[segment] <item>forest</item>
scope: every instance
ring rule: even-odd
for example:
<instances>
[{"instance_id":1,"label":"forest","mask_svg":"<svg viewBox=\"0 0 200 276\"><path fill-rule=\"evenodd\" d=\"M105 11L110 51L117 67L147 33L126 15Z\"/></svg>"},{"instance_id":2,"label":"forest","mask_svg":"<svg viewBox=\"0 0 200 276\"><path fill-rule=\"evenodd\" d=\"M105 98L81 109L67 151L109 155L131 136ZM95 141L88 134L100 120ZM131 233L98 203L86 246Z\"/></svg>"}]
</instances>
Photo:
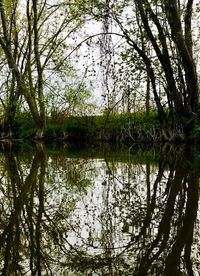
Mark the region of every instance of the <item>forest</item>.
<instances>
[{"instance_id":1,"label":"forest","mask_svg":"<svg viewBox=\"0 0 200 276\"><path fill-rule=\"evenodd\" d=\"M0 191L0 276L65 276L159 276L200 276L200 101L199 93L200 60L200 1L196 0L0 0Z\"/></svg>"},{"instance_id":2,"label":"forest","mask_svg":"<svg viewBox=\"0 0 200 276\"><path fill-rule=\"evenodd\" d=\"M1 26L0 41L0 121L1 139L18 139L29 138L37 140L44 139L48 140L53 139L98 141L131 143L137 141L164 141L195 142L200 140L199 84L198 80L199 68L199 14L200 6L197 1L190 0L186 1L128 0L124 1L106 0L57 0L53 1L43 0L0 0L0 22Z\"/></svg>"}]
</instances>

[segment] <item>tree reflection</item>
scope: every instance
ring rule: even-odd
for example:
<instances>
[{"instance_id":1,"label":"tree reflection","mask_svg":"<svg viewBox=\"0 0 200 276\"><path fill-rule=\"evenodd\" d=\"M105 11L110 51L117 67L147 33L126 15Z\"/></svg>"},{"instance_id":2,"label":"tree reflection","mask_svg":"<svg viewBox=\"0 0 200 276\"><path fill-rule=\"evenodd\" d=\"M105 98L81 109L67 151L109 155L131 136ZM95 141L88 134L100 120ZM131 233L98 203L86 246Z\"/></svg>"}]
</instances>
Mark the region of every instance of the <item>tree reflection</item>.
<instances>
[{"instance_id":1,"label":"tree reflection","mask_svg":"<svg viewBox=\"0 0 200 276\"><path fill-rule=\"evenodd\" d=\"M37 256L37 263L39 263L40 255L38 251L39 243L35 246L31 243L33 240L33 230L31 232L30 221L32 221L33 205L33 191L37 189L36 185L38 185L40 194L39 199L40 210L42 207L42 185L44 184L45 166L45 157L43 149L41 145L38 145L36 154L32 161L32 165L29 172L25 178L23 175L22 170L13 153L11 148L8 144L4 152L5 156L5 167L7 174L7 178L0 179L5 188L4 199L1 195L1 199L4 200L4 210L1 210L1 224L0 247L1 252L4 257L4 261L1 265L2 275L18 275L22 274L23 268L21 264L23 261L21 251L25 241L24 239L26 235L30 236L31 260ZM37 218L37 226L36 235L38 239L40 234L39 219L41 215L41 209ZM33 273L33 266L31 263L31 270ZM34 251L36 247L37 253ZM28 234L28 229L30 230ZM38 275L40 275L39 271Z\"/></svg>"},{"instance_id":2,"label":"tree reflection","mask_svg":"<svg viewBox=\"0 0 200 276\"><path fill-rule=\"evenodd\" d=\"M113 260L116 260L116 256L120 257L129 258L129 268L124 266L124 273L132 275L183 275L180 273L187 273L184 275L194 275L195 268L192 268L192 259L191 255L195 223L197 215L198 203L198 188L199 170L193 160L187 149L183 147L176 149L170 146L170 148L163 148L163 152L160 158L157 172L151 167L150 163L134 165L130 163L119 171L119 164L114 166L111 162L106 161L107 171L109 175L106 179L107 187L106 192L108 193L112 189L111 195L107 195L105 205L107 208L104 212L104 218L108 222L103 224L109 225L109 229L114 228L118 223L118 236L125 232L130 237L130 241L125 244L123 240L125 236L121 237L121 244L124 249L116 255L112 252ZM106 232L106 236L112 240L114 236L111 230ZM116 250L119 244L115 242L115 248ZM122 226L120 230L120 223Z\"/></svg>"},{"instance_id":3,"label":"tree reflection","mask_svg":"<svg viewBox=\"0 0 200 276\"><path fill-rule=\"evenodd\" d=\"M141 250L137 258L137 264L134 270L134 275L181 275L184 270L184 266L186 267L187 275L194 275L193 273L191 257L191 249L193 238L194 225L196 220L198 205L198 172L193 165L188 159L186 160L184 155L180 158L168 159L170 155L166 154L161 160L157 176L154 182L153 191L150 202L147 206L146 216L145 217L140 231L138 235L132 237L132 241L128 246L130 250L136 241L140 241L141 246ZM156 201L158 190L158 185L164 177L164 168L168 165L169 167L165 190L163 194L163 205L160 210L160 214L156 210ZM153 240L149 234L152 227L150 224L152 220L157 220L156 215L158 218L161 213L162 215L159 219L158 224L154 228ZM147 169L147 177L149 173L149 169ZM184 261L182 260L182 256L184 257Z\"/></svg>"},{"instance_id":4,"label":"tree reflection","mask_svg":"<svg viewBox=\"0 0 200 276\"><path fill-rule=\"evenodd\" d=\"M5 144L3 154L0 158L1 186L0 193L0 206L1 210L0 229L0 267L1 275L42 275L59 275L58 266L61 272L66 264L73 267L76 262L76 256L82 256L81 251L75 243L68 239L69 232L78 232L80 228L79 221L72 221L69 217L81 195L86 193L86 189L91 183L90 177L96 172L88 164L85 160L75 160L64 158L56 158L47 157L45 150L42 144L37 144L35 153L29 158L22 158L15 154L10 144Z\"/></svg>"},{"instance_id":5,"label":"tree reflection","mask_svg":"<svg viewBox=\"0 0 200 276\"><path fill-rule=\"evenodd\" d=\"M126 164L106 157L104 160L69 158L63 156L47 155L43 145L38 144L31 158L25 159L14 153L12 147L7 146L0 157L0 173L1 177L0 200L0 265L1 275L91 275L95 273L99 275L133 275L137 276L154 275L195 275L195 269L193 265L193 239L195 230L198 205L198 188L199 170L186 149L164 148L157 166L149 161L139 163L127 158Z\"/></svg>"}]
</instances>

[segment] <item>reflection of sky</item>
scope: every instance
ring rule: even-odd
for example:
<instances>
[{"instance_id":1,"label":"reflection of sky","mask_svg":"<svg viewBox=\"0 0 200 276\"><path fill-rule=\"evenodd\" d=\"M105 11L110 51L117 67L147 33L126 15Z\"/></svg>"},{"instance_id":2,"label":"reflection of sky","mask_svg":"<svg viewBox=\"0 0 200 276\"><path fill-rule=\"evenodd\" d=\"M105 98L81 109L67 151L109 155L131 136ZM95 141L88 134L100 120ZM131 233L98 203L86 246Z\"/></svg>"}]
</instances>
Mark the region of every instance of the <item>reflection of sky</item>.
<instances>
[{"instance_id":1,"label":"reflection of sky","mask_svg":"<svg viewBox=\"0 0 200 276\"><path fill-rule=\"evenodd\" d=\"M141 219L140 223L133 225L133 221L129 220L129 216L134 215L134 210L137 212L140 208L141 216L146 214L147 202L146 166L147 165L139 165L120 163L108 163L109 169L103 160L87 160L83 169L85 173L84 176L92 180L91 185L86 188L86 190L76 194L78 200L76 203L75 208L70 214L66 222L71 224L72 228L68 233L67 241L73 246L80 249L87 255L105 254L110 248L113 256L122 252L131 239L131 235L137 236L142 228ZM158 186L158 191L156 201L157 202L150 230L152 242L157 233L161 215L164 207L163 204L167 201L164 195L168 173L166 170L165 176ZM150 173L149 177L150 185L150 192L152 196L154 187L153 187L158 171L157 167L150 167ZM193 249L193 257L197 256L197 252L194 248L198 246L198 241ZM129 202L124 202L123 193L127 196L126 201L129 196ZM128 222L127 228L124 232L125 225L124 224L125 220ZM127 186L132 191L127 192Z\"/></svg>"},{"instance_id":2,"label":"reflection of sky","mask_svg":"<svg viewBox=\"0 0 200 276\"><path fill-rule=\"evenodd\" d=\"M48 158L48 165L46 169L46 173L44 189L44 197L45 213L42 218L42 245L43 249L51 258L55 258L58 263L55 269L55 273L62 270L59 265L59 262L67 265L71 251L79 256L77 252L81 252L85 257L106 256L116 256L123 252L128 243L133 239L137 240L137 237L140 232L147 211L148 199L148 192L152 197L153 193L155 180L158 173L158 167L150 165L141 164L117 162L112 161L106 162L101 159L93 159L56 157L58 158ZM132 264L136 264L139 253L142 252L144 245L152 242L157 234L158 226L163 214L166 202L165 192L167 179L169 172L166 170L164 176L158 185L156 197L156 204L150 225L147 232L147 238L142 239L133 244L130 251L128 249L122 256L123 260L128 264L131 259ZM12 209L10 204L11 200L9 192L9 182L6 177L2 158L0 161L0 170L2 175L1 182L1 200L4 204L4 210L7 217ZM192 256L197 272L199 267L199 212L195 231L194 244L192 251ZM38 193L36 184L34 195L34 211L37 217L37 213L39 202ZM21 163L23 173L27 176L30 168L30 164ZM51 238L56 236L62 245L62 249L56 244L55 240ZM25 255L22 262L24 266L27 261ZM24 248L28 242L24 239ZM149 178L147 178L147 171L149 171ZM173 239L174 232L170 238ZM179 207L175 205L175 210ZM174 224L171 229L175 229ZM149 182L149 191L147 182Z\"/></svg>"},{"instance_id":3,"label":"reflection of sky","mask_svg":"<svg viewBox=\"0 0 200 276\"><path fill-rule=\"evenodd\" d=\"M146 182L145 169L145 165L130 165L131 171L131 177L127 175L130 173L127 168L127 164L119 163L114 165L114 176L108 173L108 169L105 162L101 160L87 160L86 168L83 168L85 178L92 179L90 187L89 185L84 192L76 193L76 195L70 195L77 197L78 201L76 203L74 211L71 212L67 223L72 224L73 231L69 231L67 240L71 245L79 247L88 252L86 254L97 254L104 251L107 245L102 244L102 236L110 234L108 238L112 240L112 247L117 248L116 252L119 252L123 250L125 245L130 241L130 234L134 233L136 235L138 234L140 229L136 226L128 225L128 230L129 234L122 231L124 225L124 221L127 217L129 211L132 212L133 206L123 208L123 198L120 199L120 193L123 193L123 189L127 194L126 185L129 185L134 188L134 192L131 196L129 203L130 205L134 205L138 208L143 208L142 212L145 212L147 187ZM65 194L65 187L57 189L51 197L55 205L62 201L62 190ZM155 168L151 171L150 179L151 184L156 176L156 171ZM58 175L54 178L57 183L62 183L62 177ZM164 186L160 188L160 193L164 193ZM60 194L55 194L57 190ZM58 174L62 174L61 170ZM154 230L156 235L156 227Z\"/></svg>"}]
</instances>

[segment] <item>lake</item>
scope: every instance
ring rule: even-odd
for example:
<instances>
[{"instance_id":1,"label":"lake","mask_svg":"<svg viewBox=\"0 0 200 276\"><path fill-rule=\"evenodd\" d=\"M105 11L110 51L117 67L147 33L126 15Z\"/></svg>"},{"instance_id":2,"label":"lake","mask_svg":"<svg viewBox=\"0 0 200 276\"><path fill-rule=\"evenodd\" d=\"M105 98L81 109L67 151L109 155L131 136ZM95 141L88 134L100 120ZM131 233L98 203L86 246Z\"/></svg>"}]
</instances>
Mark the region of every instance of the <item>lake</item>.
<instances>
[{"instance_id":1,"label":"lake","mask_svg":"<svg viewBox=\"0 0 200 276\"><path fill-rule=\"evenodd\" d=\"M94 147L90 148L85 146L79 147L66 145L20 144L13 145L4 143L1 145L0 158L0 275L50 275L57 276L68 275L73 276L80 275L101 276L110 275L132 275L136 276L155 275L199 275L200 269L200 211L198 205L199 200L200 152L198 148L185 146L159 145L147 148L139 146L133 146L129 148L112 148L108 146Z\"/></svg>"}]
</instances>

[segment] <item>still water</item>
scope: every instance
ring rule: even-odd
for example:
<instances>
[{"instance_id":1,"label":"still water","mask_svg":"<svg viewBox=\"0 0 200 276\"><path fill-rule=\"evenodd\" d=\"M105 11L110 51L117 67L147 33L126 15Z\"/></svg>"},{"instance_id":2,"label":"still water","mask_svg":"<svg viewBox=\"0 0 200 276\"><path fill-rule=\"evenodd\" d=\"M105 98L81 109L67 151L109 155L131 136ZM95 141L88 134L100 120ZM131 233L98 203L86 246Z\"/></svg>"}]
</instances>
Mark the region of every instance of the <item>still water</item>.
<instances>
[{"instance_id":1,"label":"still water","mask_svg":"<svg viewBox=\"0 0 200 276\"><path fill-rule=\"evenodd\" d=\"M13 146L3 144L0 155L0 275L33 275L74 276L85 275L96 276L100 275L105 276L132 275L136 276L155 275L200 275L200 213L198 207L199 197L200 153L197 149L193 149L181 146L175 148L169 145L148 150L141 148L135 148L120 150L112 150L106 147L95 149L74 149L63 147L47 147L41 144L29 146L25 145Z\"/></svg>"}]
</instances>

